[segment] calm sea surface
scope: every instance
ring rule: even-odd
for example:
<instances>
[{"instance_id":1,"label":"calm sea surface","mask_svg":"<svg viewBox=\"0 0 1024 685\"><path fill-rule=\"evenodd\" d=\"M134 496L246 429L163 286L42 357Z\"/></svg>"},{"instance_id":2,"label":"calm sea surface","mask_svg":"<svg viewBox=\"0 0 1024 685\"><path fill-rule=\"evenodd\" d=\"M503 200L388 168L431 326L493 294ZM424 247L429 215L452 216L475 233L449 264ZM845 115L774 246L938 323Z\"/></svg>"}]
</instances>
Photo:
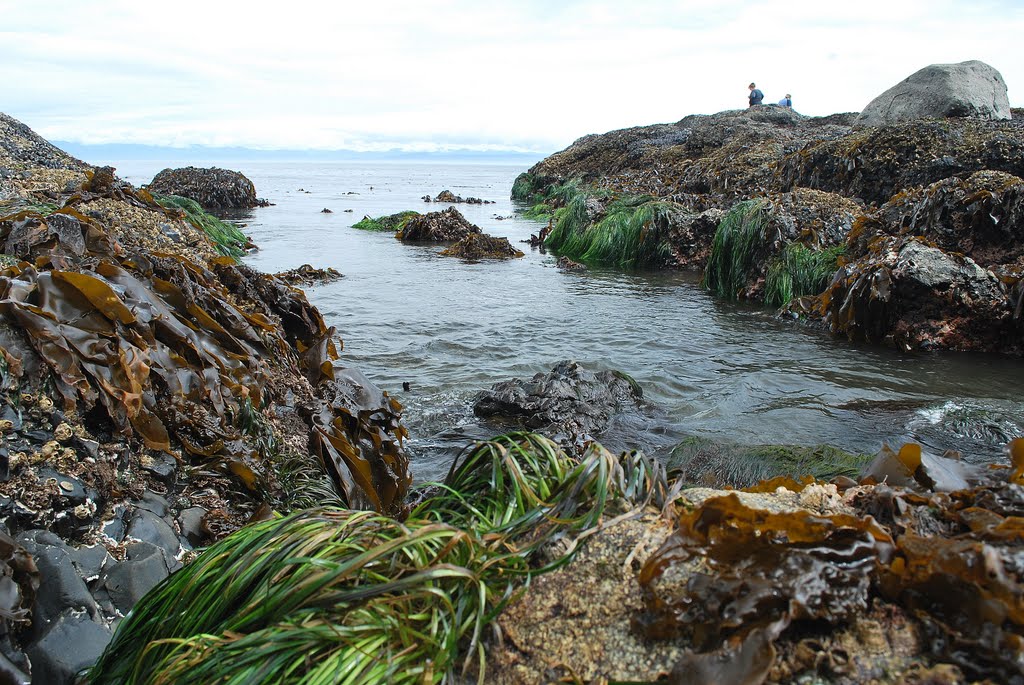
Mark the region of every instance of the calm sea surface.
<instances>
[{"instance_id":1,"label":"calm sea surface","mask_svg":"<svg viewBox=\"0 0 1024 685\"><path fill-rule=\"evenodd\" d=\"M360 370L403 403L411 440L407 443L417 481L441 478L454 455L473 440L492 436L495 428L481 425L472 412L473 395L499 381L547 372L561 359L575 359L591 370L614 368L634 376L655 409L650 418L606 438L613 449L637 442L658 455L689 434L748 443L831 444L853 451L875 452L884 443L920 442L935 453L957 448L971 461L1005 461L1002 444L1024 433L1024 368L1020 361L991 356L954 354L911 355L850 344L817 330L775 319L771 310L722 302L702 289L694 276L674 273L566 272L555 267L555 257L520 243L542 227L518 216L509 196L514 177L525 167L473 164L231 162L218 165L242 171L274 206L256 209L240 220L261 249L244 260L259 270L275 272L306 264L339 269L343 280L306 290L309 297L344 340L343 363ZM468 220L492 235L505 236L526 253L525 258L503 262L470 263L438 255L440 247L403 245L391 235L359 231L350 226L365 215L374 217L404 210L437 211L450 205L423 203L422 198L443 191L495 201L493 205L456 205ZM114 164L122 177L138 185L147 183L164 164L133 161Z\"/></svg>"}]
</instances>

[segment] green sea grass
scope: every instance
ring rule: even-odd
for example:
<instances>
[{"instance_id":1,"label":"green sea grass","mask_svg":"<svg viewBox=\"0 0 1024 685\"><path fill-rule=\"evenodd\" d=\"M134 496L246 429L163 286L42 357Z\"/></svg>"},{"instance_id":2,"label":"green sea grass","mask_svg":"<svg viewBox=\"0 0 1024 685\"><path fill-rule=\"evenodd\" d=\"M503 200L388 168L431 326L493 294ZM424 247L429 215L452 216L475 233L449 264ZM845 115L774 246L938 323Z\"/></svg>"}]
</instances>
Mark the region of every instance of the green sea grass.
<instances>
[{"instance_id":1,"label":"green sea grass","mask_svg":"<svg viewBox=\"0 0 1024 685\"><path fill-rule=\"evenodd\" d=\"M479 444L458 457L444 482L425 487L434 494L419 504L403 524L371 512L325 508L306 510L248 526L219 542L145 596L120 625L108 649L88 674L86 683L248 684L253 683L420 683L461 682L470 672L486 683L483 630L510 599L528 583L530 576L567 562L578 541L595 531L607 514L635 511L636 504L651 500L659 504L667 491L663 471L646 457L632 452L616 458L595 443L577 460L542 436L516 433Z\"/></svg>"},{"instance_id":2,"label":"green sea grass","mask_svg":"<svg viewBox=\"0 0 1024 685\"><path fill-rule=\"evenodd\" d=\"M844 250L845 246L841 245L824 250L815 250L807 247L800 243L790 243L785 247L780 255L770 263L765 283L765 303L772 306L784 306L796 297L819 294L827 287L837 268L838 258Z\"/></svg>"},{"instance_id":3,"label":"green sea grass","mask_svg":"<svg viewBox=\"0 0 1024 685\"><path fill-rule=\"evenodd\" d=\"M399 213L372 218L368 216L355 223L352 227L361 230L385 232L396 232L402 229L409 220L414 217L421 214L413 210L408 210Z\"/></svg>"},{"instance_id":4,"label":"green sea grass","mask_svg":"<svg viewBox=\"0 0 1024 685\"><path fill-rule=\"evenodd\" d=\"M733 300L737 299L746 286L749 274L754 264L755 250L765 242L764 230L767 219L766 204L757 200L748 200L736 204L725 215L719 225L713 239L711 252L704 276L704 285L718 296Z\"/></svg>"},{"instance_id":5,"label":"green sea grass","mask_svg":"<svg viewBox=\"0 0 1024 685\"><path fill-rule=\"evenodd\" d=\"M667 238L658 227L668 223L660 220L673 206L669 203L656 201L646 197L620 197L609 202L600 218L592 222L587 207L588 195L582 192L569 196L566 205L556 211L554 227L545 244L554 251L571 259L591 264L610 265L622 268L639 268L661 264L670 256L670 250Z\"/></svg>"},{"instance_id":6,"label":"green sea grass","mask_svg":"<svg viewBox=\"0 0 1024 685\"><path fill-rule=\"evenodd\" d=\"M166 208L176 208L183 211L187 220L205 233L211 239L217 252L223 255L238 258L244 255L244 249L249 242L246 236L233 224L224 221L208 213L195 201L181 196L153 194L153 198L162 206Z\"/></svg>"}]
</instances>

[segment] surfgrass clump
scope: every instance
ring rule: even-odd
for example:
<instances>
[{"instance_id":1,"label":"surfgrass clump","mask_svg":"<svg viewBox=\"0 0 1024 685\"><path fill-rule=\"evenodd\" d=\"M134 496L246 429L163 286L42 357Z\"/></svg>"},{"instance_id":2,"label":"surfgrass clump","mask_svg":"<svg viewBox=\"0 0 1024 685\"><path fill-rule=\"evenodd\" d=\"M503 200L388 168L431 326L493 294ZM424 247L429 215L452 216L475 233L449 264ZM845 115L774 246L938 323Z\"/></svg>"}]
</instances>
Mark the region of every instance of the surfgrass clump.
<instances>
[{"instance_id":1,"label":"surfgrass clump","mask_svg":"<svg viewBox=\"0 0 1024 685\"><path fill-rule=\"evenodd\" d=\"M213 243L218 253L237 259L244 255L246 246L250 242L237 226L219 219L206 211L194 200L180 196L153 194L153 198L162 206L166 208L175 208L183 211L187 220L195 226L206 233Z\"/></svg>"},{"instance_id":2,"label":"surfgrass clump","mask_svg":"<svg viewBox=\"0 0 1024 685\"><path fill-rule=\"evenodd\" d=\"M823 250L811 249L800 243L790 243L783 250L780 255L770 263L765 283L765 303L772 306L783 306L789 303L793 298L819 294L827 287L838 266L838 259L846 246L840 245Z\"/></svg>"},{"instance_id":3,"label":"surfgrass clump","mask_svg":"<svg viewBox=\"0 0 1024 685\"><path fill-rule=\"evenodd\" d=\"M757 200L748 200L736 204L723 218L716 231L704 277L704 286L719 296L735 301L746 286L748 277L754 264L755 251L764 243L767 218L767 208L764 202Z\"/></svg>"},{"instance_id":4,"label":"surfgrass clump","mask_svg":"<svg viewBox=\"0 0 1024 685\"><path fill-rule=\"evenodd\" d=\"M523 172L517 176L513 183L511 191L511 198L512 200L529 204L535 204L543 199L543 195L538 187L538 179L533 175L528 172Z\"/></svg>"},{"instance_id":5,"label":"surfgrass clump","mask_svg":"<svg viewBox=\"0 0 1024 685\"><path fill-rule=\"evenodd\" d=\"M409 220L414 217L421 214L413 210L408 210L399 213L373 218L366 216L361 220L352 225L353 228L362 230L386 232L396 232L402 229Z\"/></svg>"},{"instance_id":6,"label":"surfgrass clump","mask_svg":"<svg viewBox=\"0 0 1024 685\"><path fill-rule=\"evenodd\" d=\"M653 200L648 197L620 197L608 203L603 216L596 221L591 222L587 208L587 195L577 191L564 207L556 211L554 227L546 242L547 246L561 255L587 263L617 266L621 268L638 268L660 264L670 257L670 248L663 227L668 225L667 216L673 206L669 203Z\"/></svg>"},{"instance_id":7,"label":"surfgrass clump","mask_svg":"<svg viewBox=\"0 0 1024 685\"><path fill-rule=\"evenodd\" d=\"M667 489L661 468L638 453L615 456L594 444L579 460L566 455L556 444L541 436L516 433L479 444L456 459L445 481L423 489L433 494L416 506L404 524L372 512L330 508L312 509L250 525L210 547L198 559L157 586L124 618L106 652L87 675L86 683L194 685L260 683L348 684L461 682L474 673L477 683L487 682L483 635L494 616L537 574L566 562L577 544L609 517L638 515L637 505L646 501L662 504Z\"/></svg>"},{"instance_id":8,"label":"surfgrass clump","mask_svg":"<svg viewBox=\"0 0 1024 685\"><path fill-rule=\"evenodd\" d=\"M522 217L529 219L546 222L550 221L554 214L554 210L547 204L543 202L536 204L522 212Z\"/></svg>"}]
</instances>

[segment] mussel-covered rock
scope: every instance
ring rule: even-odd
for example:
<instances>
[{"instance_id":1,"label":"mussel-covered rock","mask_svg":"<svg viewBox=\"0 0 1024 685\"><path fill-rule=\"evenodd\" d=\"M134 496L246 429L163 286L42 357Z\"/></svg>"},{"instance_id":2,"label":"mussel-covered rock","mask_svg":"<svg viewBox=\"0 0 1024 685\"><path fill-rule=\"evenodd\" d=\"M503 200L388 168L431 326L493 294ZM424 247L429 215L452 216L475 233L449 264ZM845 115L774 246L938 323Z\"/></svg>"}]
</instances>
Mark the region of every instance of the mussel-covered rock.
<instances>
[{"instance_id":1,"label":"mussel-covered rock","mask_svg":"<svg viewBox=\"0 0 1024 685\"><path fill-rule=\"evenodd\" d=\"M257 197L254 183L240 172L217 168L197 168L190 167L174 169L165 169L158 173L147 187L150 192L162 194L183 196L198 202L202 207L209 210L250 208L269 205L268 201Z\"/></svg>"}]
</instances>

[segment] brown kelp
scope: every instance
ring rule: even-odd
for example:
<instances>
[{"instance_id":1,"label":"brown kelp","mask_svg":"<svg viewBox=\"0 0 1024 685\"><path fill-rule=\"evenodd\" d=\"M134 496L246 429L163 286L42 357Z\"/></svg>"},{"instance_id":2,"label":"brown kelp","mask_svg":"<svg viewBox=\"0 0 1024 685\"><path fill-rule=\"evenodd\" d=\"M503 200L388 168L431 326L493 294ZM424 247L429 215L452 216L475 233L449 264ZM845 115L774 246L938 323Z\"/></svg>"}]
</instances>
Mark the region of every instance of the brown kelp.
<instances>
[{"instance_id":1,"label":"brown kelp","mask_svg":"<svg viewBox=\"0 0 1024 685\"><path fill-rule=\"evenodd\" d=\"M206 247L194 255L207 257L205 263L175 253L127 248L101 219L103 211L80 212L79 207L105 207L112 199L130 206L133 218L155 213L166 226L183 219L177 209L163 209L148 193L119 182L106 170L97 170L53 212L45 216L29 208L0 219L0 245L20 261L0 272L0 316L26 339L17 354L38 357L63 410L89 417L94 424L139 440L146 449L161 451L180 450L194 460L236 477L254 495L277 489L266 441L255 441L244 432L240 417L280 401L283 388L267 381L284 376L309 379L303 402L313 447L326 436L344 456L336 458L321 448L326 468L347 503L396 513L410 481L398 417L400 406L363 379L333 372L338 355L335 333L299 291L272 277L259 274ZM367 463L374 463L372 477L363 478Z\"/></svg>"},{"instance_id":2,"label":"brown kelp","mask_svg":"<svg viewBox=\"0 0 1024 685\"><path fill-rule=\"evenodd\" d=\"M956 460L926 455L917 444L882 452L870 467L865 482L903 478L910 490L881 483L851 490L855 512L821 514L803 510L772 512L748 506L735 494L714 497L698 507L676 508L677 529L647 561L639 576L646 608L636 619L636 627L650 638L684 638L691 645L673 672L680 682L700 682L700 676L720 682L762 682L772 670L778 637L797 624L804 635L849 622L879 600L896 604L917 622L927 654L938 663L952 663L970 679L993 678L1006 683L1024 683L1024 590L1021 551L1024 540L1024 499L1017 483L1024 468L1024 440L1010 443L1012 468L959 467ZM855 658L838 666L841 675L859 682L864 676Z\"/></svg>"},{"instance_id":3,"label":"brown kelp","mask_svg":"<svg viewBox=\"0 0 1024 685\"><path fill-rule=\"evenodd\" d=\"M578 462L541 436L513 433L476 446L460 457L443 483L424 488L429 495L403 524L368 512L317 508L249 526L209 548L194 562L150 592L119 627L112 643L88 676L89 683L310 683L449 682L472 666L481 682L487 682L482 632L493 617L537 569L530 560L544 547L548 569L566 559L578 540L594 531L615 501L627 508L665 491L662 473L641 455L614 457L595 444Z\"/></svg>"}]
</instances>

